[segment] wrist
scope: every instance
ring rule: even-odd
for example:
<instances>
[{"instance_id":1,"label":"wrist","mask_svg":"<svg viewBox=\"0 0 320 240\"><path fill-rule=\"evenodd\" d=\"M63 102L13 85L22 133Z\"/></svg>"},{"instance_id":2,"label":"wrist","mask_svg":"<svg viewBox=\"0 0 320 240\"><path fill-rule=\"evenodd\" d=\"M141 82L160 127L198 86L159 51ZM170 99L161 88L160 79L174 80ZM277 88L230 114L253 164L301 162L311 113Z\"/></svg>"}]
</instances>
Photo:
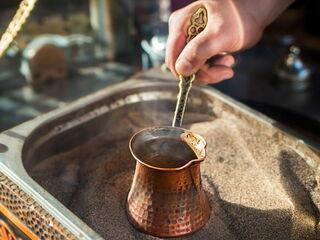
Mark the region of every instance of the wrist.
<instances>
[{"instance_id":1,"label":"wrist","mask_svg":"<svg viewBox=\"0 0 320 240\"><path fill-rule=\"evenodd\" d=\"M294 0L254 0L256 1L248 0L233 0L235 5L241 9L245 9L244 10L259 26L259 27L264 29L267 26L275 20L290 4L294 2Z\"/></svg>"},{"instance_id":2,"label":"wrist","mask_svg":"<svg viewBox=\"0 0 320 240\"><path fill-rule=\"evenodd\" d=\"M244 39L246 47L248 47L255 43L261 36L264 29L278 17L294 0L254 0L256 1L248 0L232 0L234 5L237 9L239 13L239 19L243 24L243 28L244 36L248 36L248 39Z\"/></svg>"}]
</instances>

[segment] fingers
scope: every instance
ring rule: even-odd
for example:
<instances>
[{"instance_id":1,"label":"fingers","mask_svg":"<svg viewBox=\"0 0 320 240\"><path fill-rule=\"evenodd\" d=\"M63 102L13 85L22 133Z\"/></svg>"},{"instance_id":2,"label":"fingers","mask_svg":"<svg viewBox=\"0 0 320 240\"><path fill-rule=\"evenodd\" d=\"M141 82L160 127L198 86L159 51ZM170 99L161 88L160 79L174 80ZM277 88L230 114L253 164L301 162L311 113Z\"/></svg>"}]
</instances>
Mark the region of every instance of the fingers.
<instances>
[{"instance_id":1,"label":"fingers","mask_svg":"<svg viewBox=\"0 0 320 240\"><path fill-rule=\"evenodd\" d=\"M223 80L229 79L233 77L234 73L232 69L232 68L224 66L218 65L212 67L205 69L207 68L200 69L197 73L196 81L195 84L203 85L217 83Z\"/></svg>"},{"instance_id":2,"label":"fingers","mask_svg":"<svg viewBox=\"0 0 320 240\"><path fill-rule=\"evenodd\" d=\"M190 24L190 20L195 11L199 8L200 4L198 2L194 2L186 7L175 12L170 15L169 22L169 33L166 48L167 49L166 54L166 58L165 60L166 64L170 69L173 74L177 75L182 74L187 76L186 71L181 71L181 72L176 69L176 65L178 57L186 46L186 40L187 30ZM202 40L209 43L211 38L207 36L207 42L205 36ZM196 37L203 35L206 29ZM194 44L192 47L197 48ZM194 42L194 38L193 40L190 42ZM200 39L197 41L202 41Z\"/></svg>"},{"instance_id":3,"label":"fingers","mask_svg":"<svg viewBox=\"0 0 320 240\"><path fill-rule=\"evenodd\" d=\"M217 55L212 58L208 60L206 64L202 66L200 70L198 71L195 84L203 85L208 84L217 83L223 80L228 79L232 77L234 73L231 67L232 67L235 62L234 56L230 55Z\"/></svg>"},{"instance_id":4,"label":"fingers","mask_svg":"<svg viewBox=\"0 0 320 240\"><path fill-rule=\"evenodd\" d=\"M167 50L165 60L167 67L169 67L171 71L174 75L178 76L178 73L176 72L175 65L177 59L180 54L186 43L186 34L184 31L185 25L187 25L187 21L189 20L185 15L185 9L180 9L182 10L177 11L172 14L171 15L169 21L169 34L166 47Z\"/></svg>"},{"instance_id":5,"label":"fingers","mask_svg":"<svg viewBox=\"0 0 320 240\"><path fill-rule=\"evenodd\" d=\"M208 12L208 20L206 28L194 38L187 44L185 46L178 57L175 67L176 72L182 75L187 76L197 72L206 61L213 56L214 56L223 51L226 47L227 42L225 38L221 33L224 20L215 5L213 1L211 5L210 3L206 8Z\"/></svg>"},{"instance_id":6,"label":"fingers","mask_svg":"<svg viewBox=\"0 0 320 240\"><path fill-rule=\"evenodd\" d=\"M228 54L228 55L223 54L219 54L211 58L207 61L207 64L210 66L219 65L223 65L228 67L232 67L234 65L235 61L234 57L232 55Z\"/></svg>"},{"instance_id":7,"label":"fingers","mask_svg":"<svg viewBox=\"0 0 320 240\"><path fill-rule=\"evenodd\" d=\"M175 68L178 73L185 76L188 76L198 71L204 63L212 56L216 55L219 50L219 45L215 43L219 43L215 40L217 39L213 39L209 31L205 29L205 30L196 37L189 42L182 51L179 56L176 63Z\"/></svg>"},{"instance_id":8,"label":"fingers","mask_svg":"<svg viewBox=\"0 0 320 240\"><path fill-rule=\"evenodd\" d=\"M175 64L176 60L177 59L185 44L185 35L181 34L175 35L177 34L171 34L168 39L166 49L170 49L172 51L167 51L166 54L166 59L165 61L167 66L176 77L178 77L178 74L175 68Z\"/></svg>"}]
</instances>

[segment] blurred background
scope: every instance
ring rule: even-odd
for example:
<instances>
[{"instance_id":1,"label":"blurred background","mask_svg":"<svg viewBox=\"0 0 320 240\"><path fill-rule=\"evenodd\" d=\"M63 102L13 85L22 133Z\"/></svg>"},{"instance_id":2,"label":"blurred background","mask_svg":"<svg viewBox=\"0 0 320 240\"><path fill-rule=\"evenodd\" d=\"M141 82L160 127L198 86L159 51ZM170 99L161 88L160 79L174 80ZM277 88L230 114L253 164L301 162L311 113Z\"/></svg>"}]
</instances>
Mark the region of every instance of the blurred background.
<instances>
[{"instance_id":1,"label":"blurred background","mask_svg":"<svg viewBox=\"0 0 320 240\"><path fill-rule=\"evenodd\" d=\"M160 67L164 62L166 38L168 33L167 22L171 12L184 6L193 1L170 0L70 0L42 0L37 2L31 15L6 53L0 60L0 132L48 111L62 106L81 97L118 82L125 81L132 74L155 67ZM236 54L235 75L233 79L211 86L290 127L318 140L320 129L320 81L319 77L320 53L320 27L316 24L320 22L318 1L297 1L278 18L266 31L260 42L253 48ZM20 1L12 0L1 0L0 5L0 35L3 33L18 8Z\"/></svg>"}]
</instances>

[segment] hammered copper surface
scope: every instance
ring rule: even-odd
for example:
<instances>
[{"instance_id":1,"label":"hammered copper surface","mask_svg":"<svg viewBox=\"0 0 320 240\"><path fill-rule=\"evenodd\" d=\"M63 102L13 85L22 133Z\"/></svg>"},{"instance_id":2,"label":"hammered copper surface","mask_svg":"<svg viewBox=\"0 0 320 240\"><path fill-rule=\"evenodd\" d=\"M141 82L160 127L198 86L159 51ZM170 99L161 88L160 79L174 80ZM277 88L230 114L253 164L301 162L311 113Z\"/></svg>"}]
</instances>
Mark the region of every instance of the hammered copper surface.
<instances>
[{"instance_id":1,"label":"hammered copper surface","mask_svg":"<svg viewBox=\"0 0 320 240\"><path fill-rule=\"evenodd\" d=\"M127 198L127 210L128 216L132 224L138 229L152 235L162 237L175 237L192 233L203 227L208 220L210 215L210 208L201 181L200 164L205 158L205 141L199 136L191 132L184 129L173 127L155 127L144 129L133 136L130 142L130 148L131 154L136 158L136 166L132 185ZM194 146L198 151L194 151L190 146ZM188 142L188 138L193 141Z\"/></svg>"}]
</instances>

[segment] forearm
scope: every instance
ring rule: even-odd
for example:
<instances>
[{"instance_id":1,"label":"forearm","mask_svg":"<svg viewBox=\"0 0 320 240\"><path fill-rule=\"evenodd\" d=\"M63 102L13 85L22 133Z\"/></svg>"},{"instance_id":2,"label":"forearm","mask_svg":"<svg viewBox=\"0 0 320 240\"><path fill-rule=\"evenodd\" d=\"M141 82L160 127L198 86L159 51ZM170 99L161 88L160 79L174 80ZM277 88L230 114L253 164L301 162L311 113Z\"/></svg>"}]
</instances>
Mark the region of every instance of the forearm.
<instances>
[{"instance_id":1,"label":"forearm","mask_svg":"<svg viewBox=\"0 0 320 240\"><path fill-rule=\"evenodd\" d=\"M241 48L246 48L250 47L256 43L260 38L264 29L282 13L294 0L229 0L230 5L234 8L234 14L236 14L238 19L239 32L242 36L242 43Z\"/></svg>"},{"instance_id":2,"label":"forearm","mask_svg":"<svg viewBox=\"0 0 320 240\"><path fill-rule=\"evenodd\" d=\"M246 9L251 16L256 21L260 28L264 28L274 21L290 4L294 2L294 0L234 0L235 4L239 6L239 8L241 4L241 9Z\"/></svg>"}]
</instances>

